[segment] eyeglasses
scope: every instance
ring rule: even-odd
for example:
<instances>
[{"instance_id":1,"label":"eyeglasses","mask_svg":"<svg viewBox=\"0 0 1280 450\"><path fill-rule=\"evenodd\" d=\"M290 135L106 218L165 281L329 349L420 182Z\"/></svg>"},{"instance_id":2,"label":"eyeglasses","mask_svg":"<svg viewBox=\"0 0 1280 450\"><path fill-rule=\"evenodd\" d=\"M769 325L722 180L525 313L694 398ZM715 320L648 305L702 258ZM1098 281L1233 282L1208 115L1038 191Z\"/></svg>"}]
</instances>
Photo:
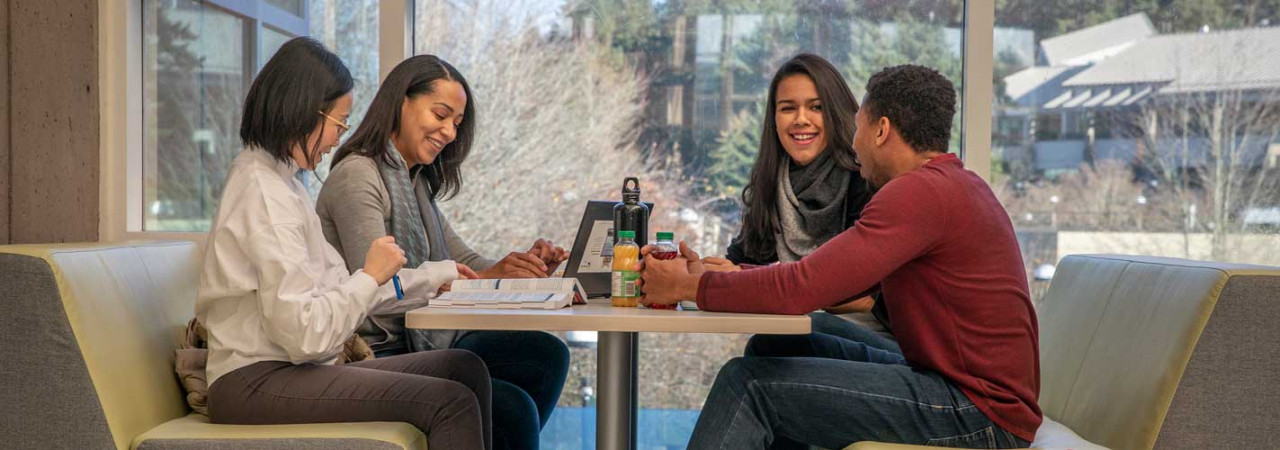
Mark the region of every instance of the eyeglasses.
<instances>
[{"instance_id":1,"label":"eyeglasses","mask_svg":"<svg viewBox=\"0 0 1280 450\"><path fill-rule=\"evenodd\" d=\"M318 111L318 113L335 124L341 128L338 134L340 136L346 132L351 128L345 121L341 121L327 114L322 111Z\"/></svg>"}]
</instances>

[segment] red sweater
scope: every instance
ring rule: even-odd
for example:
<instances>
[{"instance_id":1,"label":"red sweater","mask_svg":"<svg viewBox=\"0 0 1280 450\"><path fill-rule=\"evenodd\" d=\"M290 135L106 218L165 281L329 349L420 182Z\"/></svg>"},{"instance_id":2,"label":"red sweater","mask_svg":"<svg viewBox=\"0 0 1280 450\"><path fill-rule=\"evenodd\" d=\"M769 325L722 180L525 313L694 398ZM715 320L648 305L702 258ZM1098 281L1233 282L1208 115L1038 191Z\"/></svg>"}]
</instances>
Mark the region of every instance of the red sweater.
<instances>
[{"instance_id":1,"label":"red sweater","mask_svg":"<svg viewBox=\"0 0 1280 450\"><path fill-rule=\"evenodd\" d=\"M909 364L938 372L952 381L997 425L1030 442L1042 420L1037 401L1039 389L1038 330L1019 247L1010 220L988 185L950 153L929 160L923 167L891 180L870 200L857 223L797 263L785 263L732 273L705 273L700 280L697 301L703 310L779 314L803 314L846 301L880 284L893 331Z\"/></svg>"}]
</instances>

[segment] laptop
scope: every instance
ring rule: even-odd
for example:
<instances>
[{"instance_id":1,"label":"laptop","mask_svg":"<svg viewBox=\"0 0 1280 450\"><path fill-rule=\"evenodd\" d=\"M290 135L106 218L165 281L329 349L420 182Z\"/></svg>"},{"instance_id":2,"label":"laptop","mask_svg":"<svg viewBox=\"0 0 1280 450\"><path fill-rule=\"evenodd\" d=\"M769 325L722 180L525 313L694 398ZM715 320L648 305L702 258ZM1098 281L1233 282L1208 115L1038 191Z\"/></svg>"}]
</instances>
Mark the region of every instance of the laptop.
<instances>
[{"instance_id":1,"label":"laptop","mask_svg":"<svg viewBox=\"0 0 1280 450\"><path fill-rule=\"evenodd\" d=\"M565 278L577 278L589 298L609 297L611 293L612 259L612 252L614 241L613 218L613 209L618 201L589 200L583 214L564 274ZM653 203L645 202L651 217L654 207Z\"/></svg>"}]
</instances>

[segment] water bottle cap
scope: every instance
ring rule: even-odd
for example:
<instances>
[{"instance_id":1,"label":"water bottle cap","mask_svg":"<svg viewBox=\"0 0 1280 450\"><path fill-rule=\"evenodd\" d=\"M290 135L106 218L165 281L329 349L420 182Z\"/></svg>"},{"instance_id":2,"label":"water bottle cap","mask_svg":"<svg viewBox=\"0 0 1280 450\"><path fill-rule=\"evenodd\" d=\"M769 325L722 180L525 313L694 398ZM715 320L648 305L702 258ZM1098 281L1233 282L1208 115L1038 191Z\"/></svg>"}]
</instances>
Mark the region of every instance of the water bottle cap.
<instances>
[{"instance_id":1,"label":"water bottle cap","mask_svg":"<svg viewBox=\"0 0 1280 450\"><path fill-rule=\"evenodd\" d=\"M641 190L639 184L638 178L634 177L624 177L624 183L622 191L625 193L630 192L634 192L638 194Z\"/></svg>"},{"instance_id":2,"label":"water bottle cap","mask_svg":"<svg viewBox=\"0 0 1280 450\"><path fill-rule=\"evenodd\" d=\"M624 202L638 202L641 193L638 178L632 177L628 177L624 179L624 183L622 191L622 195Z\"/></svg>"},{"instance_id":3,"label":"water bottle cap","mask_svg":"<svg viewBox=\"0 0 1280 450\"><path fill-rule=\"evenodd\" d=\"M669 241L674 239L674 233L672 232L658 232L657 235L657 239L660 240L667 240Z\"/></svg>"},{"instance_id":4,"label":"water bottle cap","mask_svg":"<svg viewBox=\"0 0 1280 450\"><path fill-rule=\"evenodd\" d=\"M635 231L623 230L625 231L620 231L617 233L619 238L622 239L634 239L635 237Z\"/></svg>"}]
</instances>

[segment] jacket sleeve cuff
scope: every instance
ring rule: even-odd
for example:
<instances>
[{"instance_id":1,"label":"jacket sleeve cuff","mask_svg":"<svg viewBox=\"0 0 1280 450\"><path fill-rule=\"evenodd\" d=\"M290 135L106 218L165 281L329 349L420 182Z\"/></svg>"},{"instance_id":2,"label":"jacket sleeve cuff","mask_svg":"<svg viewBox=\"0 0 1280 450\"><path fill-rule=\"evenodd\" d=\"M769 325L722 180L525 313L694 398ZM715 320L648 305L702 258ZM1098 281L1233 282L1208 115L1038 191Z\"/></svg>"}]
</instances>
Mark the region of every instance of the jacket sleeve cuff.
<instances>
[{"instance_id":1,"label":"jacket sleeve cuff","mask_svg":"<svg viewBox=\"0 0 1280 450\"><path fill-rule=\"evenodd\" d=\"M446 260L435 262L425 262L419 265L417 270L423 273L424 282L433 294L444 284L449 283L460 278L456 262L452 260Z\"/></svg>"},{"instance_id":2,"label":"jacket sleeve cuff","mask_svg":"<svg viewBox=\"0 0 1280 450\"><path fill-rule=\"evenodd\" d=\"M370 275L361 270L356 270L346 282L356 294L356 298L364 300L364 311L368 311L380 303L381 298L378 294L379 287L375 279Z\"/></svg>"}]
</instances>

